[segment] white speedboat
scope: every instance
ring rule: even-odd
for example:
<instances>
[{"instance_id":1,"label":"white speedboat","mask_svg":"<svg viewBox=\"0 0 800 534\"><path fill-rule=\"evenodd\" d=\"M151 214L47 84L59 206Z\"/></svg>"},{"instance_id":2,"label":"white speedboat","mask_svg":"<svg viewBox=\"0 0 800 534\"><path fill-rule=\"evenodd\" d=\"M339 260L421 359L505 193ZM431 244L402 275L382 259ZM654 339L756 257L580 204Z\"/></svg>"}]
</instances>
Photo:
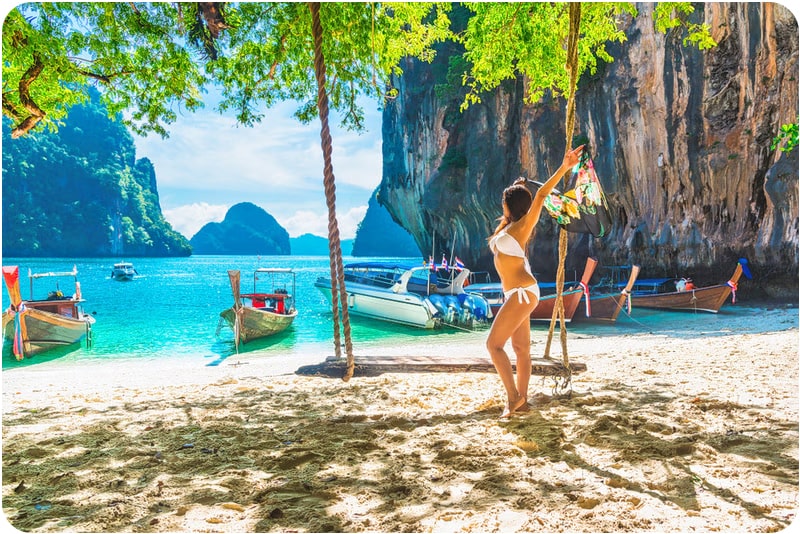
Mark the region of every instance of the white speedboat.
<instances>
[{"instance_id":1,"label":"white speedboat","mask_svg":"<svg viewBox=\"0 0 800 534\"><path fill-rule=\"evenodd\" d=\"M118 281L128 281L133 280L136 274L138 274L134 267L132 263L128 262L115 263L112 269L111 278Z\"/></svg>"},{"instance_id":2,"label":"white speedboat","mask_svg":"<svg viewBox=\"0 0 800 534\"><path fill-rule=\"evenodd\" d=\"M429 329L444 326L471 329L487 324L492 315L488 302L481 296L467 294L462 285L469 275L468 269L446 271L443 267L435 270L422 266L390 262L362 262L344 265L345 286L349 313L353 315ZM329 277L319 277L314 284L330 302L331 296L331 283Z\"/></svg>"}]
</instances>

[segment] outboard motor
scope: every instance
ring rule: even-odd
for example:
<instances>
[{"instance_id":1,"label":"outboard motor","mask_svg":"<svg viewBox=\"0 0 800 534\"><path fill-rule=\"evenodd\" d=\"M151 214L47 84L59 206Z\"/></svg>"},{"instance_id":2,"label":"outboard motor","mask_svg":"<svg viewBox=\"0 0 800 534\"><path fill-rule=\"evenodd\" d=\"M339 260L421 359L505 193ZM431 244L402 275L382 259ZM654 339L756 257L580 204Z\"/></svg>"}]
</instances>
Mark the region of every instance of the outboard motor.
<instances>
[{"instance_id":1,"label":"outboard motor","mask_svg":"<svg viewBox=\"0 0 800 534\"><path fill-rule=\"evenodd\" d=\"M446 316L447 310L447 306L445 300L443 296L438 294L432 294L427 298L433 305L436 308L437 312L443 316Z\"/></svg>"}]
</instances>

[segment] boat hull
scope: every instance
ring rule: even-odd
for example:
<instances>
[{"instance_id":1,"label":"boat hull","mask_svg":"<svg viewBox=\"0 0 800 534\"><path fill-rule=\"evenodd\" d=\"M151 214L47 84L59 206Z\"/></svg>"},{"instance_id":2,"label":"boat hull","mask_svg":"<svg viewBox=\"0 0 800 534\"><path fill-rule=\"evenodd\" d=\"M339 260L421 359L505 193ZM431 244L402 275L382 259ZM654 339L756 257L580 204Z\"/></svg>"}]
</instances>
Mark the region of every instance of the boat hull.
<instances>
[{"instance_id":1,"label":"boat hull","mask_svg":"<svg viewBox=\"0 0 800 534\"><path fill-rule=\"evenodd\" d=\"M392 293L388 291L375 290L368 286L351 282L346 285L348 310L351 315L428 329L434 328L438 325L429 306L421 296L413 293ZM330 303L331 299L330 280L322 278L315 285Z\"/></svg>"},{"instance_id":2,"label":"boat hull","mask_svg":"<svg viewBox=\"0 0 800 534\"><path fill-rule=\"evenodd\" d=\"M531 313L531 321L551 321L556 301L556 295L548 295L541 297L536 307ZM574 315L583 295L583 289L563 291L562 297L564 308L565 323L570 323Z\"/></svg>"},{"instance_id":3,"label":"boat hull","mask_svg":"<svg viewBox=\"0 0 800 534\"><path fill-rule=\"evenodd\" d=\"M626 306L626 297L623 293L594 296L590 297L590 310L591 316L587 316L585 302L585 298L581 300L572 319L579 320L586 320L604 322L615 322L617 319L621 310Z\"/></svg>"},{"instance_id":4,"label":"boat hull","mask_svg":"<svg viewBox=\"0 0 800 534\"><path fill-rule=\"evenodd\" d=\"M281 314L258 308L244 306L240 308L241 318L239 328L239 342L246 343L253 340L267 337L276 334L285 330L292 324L297 315L297 310L293 310L286 314ZM236 313L233 308L228 308L219 314L233 330L236 331Z\"/></svg>"},{"instance_id":5,"label":"boat hull","mask_svg":"<svg viewBox=\"0 0 800 534\"><path fill-rule=\"evenodd\" d=\"M32 356L56 348L78 343L86 337L89 332L94 321L93 317L80 314L76 317L70 317L30 307L30 303L27 310L21 316L25 332L22 340L23 352L25 356ZM15 331L15 320L16 312L8 310L3 313L2 322L4 337L13 343Z\"/></svg>"}]
</instances>

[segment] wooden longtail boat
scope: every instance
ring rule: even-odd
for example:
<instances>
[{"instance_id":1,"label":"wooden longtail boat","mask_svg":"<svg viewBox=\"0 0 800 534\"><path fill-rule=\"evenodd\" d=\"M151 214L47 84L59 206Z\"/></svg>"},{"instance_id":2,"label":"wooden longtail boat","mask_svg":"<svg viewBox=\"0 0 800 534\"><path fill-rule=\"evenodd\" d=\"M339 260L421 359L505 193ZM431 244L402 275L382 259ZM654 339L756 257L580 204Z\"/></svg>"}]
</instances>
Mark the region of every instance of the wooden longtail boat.
<instances>
[{"instance_id":1,"label":"wooden longtail boat","mask_svg":"<svg viewBox=\"0 0 800 534\"><path fill-rule=\"evenodd\" d=\"M629 315L631 303L629 298L641 267L633 264L628 281L625 287L619 291L612 293L589 296L589 306L586 305L586 297L585 294L573 317L576 320L586 320L612 323L616 321L619 314L622 309L626 308Z\"/></svg>"},{"instance_id":2,"label":"wooden longtail boat","mask_svg":"<svg viewBox=\"0 0 800 534\"><path fill-rule=\"evenodd\" d=\"M746 259L740 259L731 277L726 283L710 286L689 289L682 291L662 291L671 280L673 288L675 279L662 279L640 280L634 285L634 289L631 295L632 306L637 307L684 311L703 311L713 313L717 313L727 299L729 295L733 294L733 301L735 304L735 292L740 278L743 273L750 279L750 275Z\"/></svg>"},{"instance_id":3,"label":"wooden longtail boat","mask_svg":"<svg viewBox=\"0 0 800 534\"><path fill-rule=\"evenodd\" d=\"M291 268L258 268L254 273L253 293L240 293L240 270L228 270L234 301L234 305L220 313L220 326L224 320L232 329L237 350L239 343L246 343L252 340L267 337L283 331L291 325L298 313L295 304L296 277ZM270 292L259 292L258 282L263 278L268 279L271 284ZM289 278L291 278L291 292L287 291Z\"/></svg>"},{"instance_id":4,"label":"wooden longtail boat","mask_svg":"<svg viewBox=\"0 0 800 534\"><path fill-rule=\"evenodd\" d=\"M589 257L586 262L585 268L579 284L575 287L563 290L562 295L565 322L571 322L574 315L583 296L589 292L588 284L598 263L596 259ZM555 294L543 295L538 304L531 314L531 321L550 321L552 317L557 295Z\"/></svg>"},{"instance_id":5,"label":"wooden longtail boat","mask_svg":"<svg viewBox=\"0 0 800 534\"><path fill-rule=\"evenodd\" d=\"M29 300L22 300L19 285L19 266L3 266L3 276L11 301L9 308L3 312L2 323L4 337L12 342L12 352L18 360L52 349L77 343L86 337L89 344L91 340L91 327L95 321L94 317L83 312L80 285L77 279L77 269L67 272L29 273L31 287ZM47 299L33 299L33 282L36 278L52 278L56 280L55 289L49 292ZM75 282L75 294L66 297L58 286L58 277L72 277Z\"/></svg>"}]
</instances>

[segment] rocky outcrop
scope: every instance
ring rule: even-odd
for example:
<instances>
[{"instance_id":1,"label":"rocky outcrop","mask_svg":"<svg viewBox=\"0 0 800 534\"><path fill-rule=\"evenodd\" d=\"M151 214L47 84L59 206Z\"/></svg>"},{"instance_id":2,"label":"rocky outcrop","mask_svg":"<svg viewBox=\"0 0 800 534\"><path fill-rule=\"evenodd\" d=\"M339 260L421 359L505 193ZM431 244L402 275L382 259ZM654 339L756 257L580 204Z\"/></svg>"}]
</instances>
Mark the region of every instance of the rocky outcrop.
<instances>
[{"instance_id":1,"label":"rocky outcrop","mask_svg":"<svg viewBox=\"0 0 800 534\"><path fill-rule=\"evenodd\" d=\"M590 145L596 167L616 221L610 235L600 239L571 234L567 270L581 269L587 255L598 256L602 265L640 263L644 276L688 274L699 282L720 283L733 269L736 258L748 257L758 285L770 293L793 286L796 298L798 263L798 150L788 154L769 148L781 124L798 121L798 24L789 10L775 3L697 3L695 17L708 23L719 46L702 52L682 44L680 35L656 32L652 20L652 4L637 4L639 15L626 23L627 42L608 47L615 61L600 67L594 76L584 75L578 87L576 134ZM519 175L542 180L559 164L565 148L563 100L545 99L531 106L523 103L524 81L506 84L461 115L459 95L444 97L434 89L453 49L443 51L431 66L410 60L404 63L399 96L385 106L383 127L384 171L379 197L395 219L412 234L423 252L454 247L459 256L479 268L493 268L486 240L500 214L501 191ZM557 261L557 226L545 214L537 227L537 237L530 253L533 267L545 280L553 277Z\"/></svg>"},{"instance_id":2,"label":"rocky outcrop","mask_svg":"<svg viewBox=\"0 0 800 534\"><path fill-rule=\"evenodd\" d=\"M274 217L261 208L249 202L242 202L231 207L222 222L211 222L203 226L190 241L194 254L215 255L290 255L290 241L288 232L276 221Z\"/></svg>"},{"instance_id":3,"label":"rocky outcrop","mask_svg":"<svg viewBox=\"0 0 800 534\"><path fill-rule=\"evenodd\" d=\"M391 217L384 207L379 204L376 190L369 199L367 210L363 219L359 224L352 246L352 255L357 257L380 256L419 257L420 252L410 234L393 221Z\"/></svg>"}]
</instances>

